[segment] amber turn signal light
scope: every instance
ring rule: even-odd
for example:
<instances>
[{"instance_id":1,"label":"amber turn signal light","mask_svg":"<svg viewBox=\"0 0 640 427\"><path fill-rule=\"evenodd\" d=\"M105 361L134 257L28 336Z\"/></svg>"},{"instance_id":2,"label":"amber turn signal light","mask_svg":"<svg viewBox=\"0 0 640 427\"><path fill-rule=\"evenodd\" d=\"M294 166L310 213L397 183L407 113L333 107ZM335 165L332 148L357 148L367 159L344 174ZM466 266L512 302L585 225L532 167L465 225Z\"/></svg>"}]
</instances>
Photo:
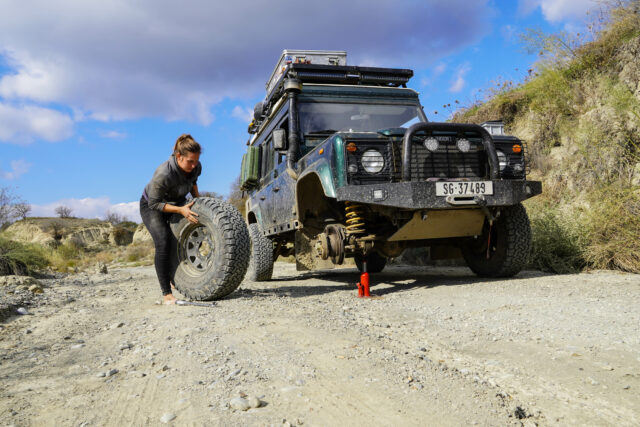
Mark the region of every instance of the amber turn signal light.
<instances>
[{"instance_id":1,"label":"amber turn signal light","mask_svg":"<svg viewBox=\"0 0 640 427\"><path fill-rule=\"evenodd\" d=\"M512 151L515 153L521 153L522 151L522 146L518 144L516 144L512 146Z\"/></svg>"},{"instance_id":2,"label":"amber turn signal light","mask_svg":"<svg viewBox=\"0 0 640 427\"><path fill-rule=\"evenodd\" d=\"M355 143L351 142L352 143L348 143L346 147L346 150L350 152L355 152L357 149L357 147Z\"/></svg>"}]
</instances>

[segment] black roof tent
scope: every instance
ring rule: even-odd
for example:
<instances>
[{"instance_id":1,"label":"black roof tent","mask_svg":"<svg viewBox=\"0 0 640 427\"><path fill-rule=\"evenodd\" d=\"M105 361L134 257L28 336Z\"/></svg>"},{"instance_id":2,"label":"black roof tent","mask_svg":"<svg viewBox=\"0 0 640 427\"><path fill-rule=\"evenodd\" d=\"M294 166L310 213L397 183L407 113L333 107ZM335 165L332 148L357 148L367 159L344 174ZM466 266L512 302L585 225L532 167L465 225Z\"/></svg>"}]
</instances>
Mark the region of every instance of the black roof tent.
<instances>
[{"instance_id":1,"label":"black roof tent","mask_svg":"<svg viewBox=\"0 0 640 427\"><path fill-rule=\"evenodd\" d=\"M267 94L264 104L269 104L272 100L277 99L282 95L283 89L283 81L288 78L295 78L304 83L321 83L347 85L364 85L394 87L406 87L406 83L413 77L413 71L409 69L379 68L375 67L345 66L310 64L289 64L285 70L271 93Z\"/></svg>"}]
</instances>

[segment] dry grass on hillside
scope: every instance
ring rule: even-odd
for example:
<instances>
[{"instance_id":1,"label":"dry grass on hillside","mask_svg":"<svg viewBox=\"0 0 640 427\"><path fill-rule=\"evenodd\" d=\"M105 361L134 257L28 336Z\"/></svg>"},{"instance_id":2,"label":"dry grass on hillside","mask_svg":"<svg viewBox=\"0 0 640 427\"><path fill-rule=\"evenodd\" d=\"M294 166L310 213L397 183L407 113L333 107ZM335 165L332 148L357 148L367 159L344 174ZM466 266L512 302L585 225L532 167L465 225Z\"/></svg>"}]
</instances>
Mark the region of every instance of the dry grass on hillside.
<instances>
[{"instance_id":1,"label":"dry grass on hillside","mask_svg":"<svg viewBox=\"0 0 640 427\"><path fill-rule=\"evenodd\" d=\"M526 202L534 233L533 265L546 270L565 272L586 268L611 268L640 273L640 117L640 0L631 0L612 9L594 41L576 46L559 35L549 36L538 35L533 44L541 48L545 55L530 78L520 85L504 84L494 90L493 95L487 102L470 107L454 116L453 121L476 123L499 119L505 120L508 132L528 141L533 178L543 180L543 195Z\"/></svg>"}]
</instances>

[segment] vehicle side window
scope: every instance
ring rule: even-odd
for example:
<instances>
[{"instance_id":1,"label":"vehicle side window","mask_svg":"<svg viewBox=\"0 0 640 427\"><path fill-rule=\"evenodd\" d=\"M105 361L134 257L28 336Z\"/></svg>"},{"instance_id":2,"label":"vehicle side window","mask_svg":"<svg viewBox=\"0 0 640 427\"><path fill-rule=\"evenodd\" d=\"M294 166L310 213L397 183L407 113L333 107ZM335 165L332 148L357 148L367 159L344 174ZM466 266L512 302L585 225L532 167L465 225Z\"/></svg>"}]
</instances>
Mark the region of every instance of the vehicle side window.
<instances>
[{"instance_id":1,"label":"vehicle side window","mask_svg":"<svg viewBox=\"0 0 640 427\"><path fill-rule=\"evenodd\" d=\"M273 170L274 164L274 152L272 138L267 139L262 145L262 172L261 176L264 177L268 175Z\"/></svg>"}]
</instances>

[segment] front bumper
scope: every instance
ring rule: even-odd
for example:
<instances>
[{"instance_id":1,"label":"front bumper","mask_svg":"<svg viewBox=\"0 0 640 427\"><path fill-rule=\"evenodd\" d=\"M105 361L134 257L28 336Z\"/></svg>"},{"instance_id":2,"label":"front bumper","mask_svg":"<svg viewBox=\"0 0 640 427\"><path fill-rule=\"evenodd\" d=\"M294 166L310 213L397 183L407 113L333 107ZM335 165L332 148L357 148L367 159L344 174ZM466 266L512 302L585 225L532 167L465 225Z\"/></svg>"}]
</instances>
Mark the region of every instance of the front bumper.
<instances>
[{"instance_id":1,"label":"front bumper","mask_svg":"<svg viewBox=\"0 0 640 427\"><path fill-rule=\"evenodd\" d=\"M410 182L386 183L363 185L347 185L336 190L337 201L348 201L408 209L450 209L457 206L484 206L495 207L515 205L542 192L542 183L538 181L510 180L493 180L493 195L485 195L480 198L458 196L453 198L441 196L436 196L435 182Z\"/></svg>"}]
</instances>

